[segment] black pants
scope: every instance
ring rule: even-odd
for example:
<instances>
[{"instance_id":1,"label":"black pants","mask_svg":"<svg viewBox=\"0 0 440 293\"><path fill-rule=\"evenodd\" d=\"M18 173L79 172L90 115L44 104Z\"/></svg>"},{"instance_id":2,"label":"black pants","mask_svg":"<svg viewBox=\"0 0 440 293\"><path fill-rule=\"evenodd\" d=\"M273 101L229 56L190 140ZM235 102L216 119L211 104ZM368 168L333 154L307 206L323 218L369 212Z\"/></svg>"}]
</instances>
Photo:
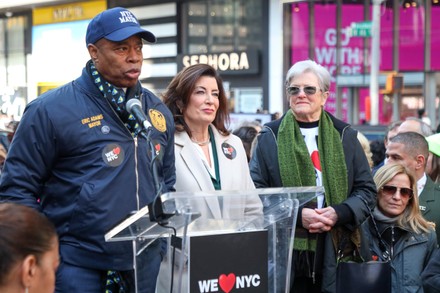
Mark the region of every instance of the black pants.
<instances>
[{"instance_id":1,"label":"black pants","mask_svg":"<svg viewBox=\"0 0 440 293\"><path fill-rule=\"evenodd\" d=\"M315 277L315 281L314 283L312 278L304 277L299 277L294 279L293 281L293 285L291 288L290 293L321 293L322 283L322 276L317 276Z\"/></svg>"}]
</instances>

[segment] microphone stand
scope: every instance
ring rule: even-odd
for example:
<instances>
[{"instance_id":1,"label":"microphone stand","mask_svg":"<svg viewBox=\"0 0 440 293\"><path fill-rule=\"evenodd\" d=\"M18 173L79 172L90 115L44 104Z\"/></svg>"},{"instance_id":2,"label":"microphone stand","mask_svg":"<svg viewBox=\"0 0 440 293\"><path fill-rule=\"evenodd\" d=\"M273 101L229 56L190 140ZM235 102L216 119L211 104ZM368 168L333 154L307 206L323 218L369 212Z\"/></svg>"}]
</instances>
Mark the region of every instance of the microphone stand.
<instances>
[{"instance_id":1,"label":"microphone stand","mask_svg":"<svg viewBox=\"0 0 440 293\"><path fill-rule=\"evenodd\" d=\"M152 173L153 180L156 193L152 202L148 204L149 214L149 218L151 222L157 222L158 225L167 228L174 230L171 236L172 242L177 241L177 232L175 228L167 225L168 223L168 219L175 215L173 214L166 214L163 210L162 202L161 198L162 192L162 186L159 179L157 162L158 158L154 144L151 139L151 127L145 127L145 125L139 135L146 139L151 153L150 158L151 158L150 169ZM174 291L173 290L174 270L175 246L174 245L172 256L171 287L170 292Z\"/></svg>"},{"instance_id":2,"label":"microphone stand","mask_svg":"<svg viewBox=\"0 0 440 293\"><path fill-rule=\"evenodd\" d=\"M170 245L172 246L171 263L171 271L170 292L173 292L174 280L174 274L175 252L177 247L182 248L182 239L179 237L177 237L177 232L176 228L168 225L168 219L175 215L173 214L166 214L163 210L162 202L161 198L162 190L162 186L160 182L158 173L157 162L158 157L156 154L156 150L154 145L150 137L151 133L151 126L148 127L143 124L143 130L138 134L146 139L150 149L151 157L151 164L150 166L153 177L156 194L154 198L153 202L148 205L150 221L157 222L161 227L172 229L173 233L171 236L171 241ZM186 223L185 226L185 230L189 222L193 220L188 214L185 218ZM183 268L182 265L179 270L179 275L181 276ZM179 279L179 288L181 288L181 279ZM181 260L184 258L182 253Z\"/></svg>"},{"instance_id":3,"label":"microphone stand","mask_svg":"<svg viewBox=\"0 0 440 293\"><path fill-rule=\"evenodd\" d=\"M159 179L157 163L158 157L156 154L156 150L150 136L151 134L151 128L144 129L138 134L146 139L150 150L151 156L151 160L150 169L153 178L155 190L156 192L153 200L149 205L148 203L150 221L154 221L160 224L167 224L167 219L174 215L172 214L166 214L163 210L161 197L162 193L162 186Z\"/></svg>"}]
</instances>

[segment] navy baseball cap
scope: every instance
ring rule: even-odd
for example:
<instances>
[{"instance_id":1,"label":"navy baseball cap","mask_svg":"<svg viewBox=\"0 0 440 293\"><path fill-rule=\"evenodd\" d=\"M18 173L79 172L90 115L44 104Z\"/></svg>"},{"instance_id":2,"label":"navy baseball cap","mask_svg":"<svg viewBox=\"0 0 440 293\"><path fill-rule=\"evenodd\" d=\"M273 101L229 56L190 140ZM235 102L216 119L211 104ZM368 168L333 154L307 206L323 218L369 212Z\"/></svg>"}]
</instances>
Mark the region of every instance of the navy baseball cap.
<instances>
[{"instance_id":1,"label":"navy baseball cap","mask_svg":"<svg viewBox=\"0 0 440 293\"><path fill-rule=\"evenodd\" d=\"M156 43L156 37L150 32L141 28L137 18L127 9L119 7L115 7L102 12L93 18L88 25L86 36L86 45L95 43L102 38L115 42L122 41L134 35L138 35L143 39L151 43Z\"/></svg>"}]
</instances>

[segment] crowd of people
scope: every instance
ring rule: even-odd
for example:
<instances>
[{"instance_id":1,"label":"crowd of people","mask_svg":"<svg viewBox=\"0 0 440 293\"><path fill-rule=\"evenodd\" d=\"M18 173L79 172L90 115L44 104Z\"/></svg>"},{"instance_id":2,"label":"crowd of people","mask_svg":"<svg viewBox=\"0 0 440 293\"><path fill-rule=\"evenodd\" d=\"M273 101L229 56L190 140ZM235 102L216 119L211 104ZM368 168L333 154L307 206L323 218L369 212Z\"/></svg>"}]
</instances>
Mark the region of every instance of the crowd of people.
<instances>
[{"instance_id":1,"label":"crowd of people","mask_svg":"<svg viewBox=\"0 0 440 293\"><path fill-rule=\"evenodd\" d=\"M143 61L142 44L156 42L154 34L141 27L135 16L127 9L117 7L104 11L93 18L86 29L86 44L90 59L77 79L42 95L28 104L10 145L2 168L0 184L0 292L132 292L169 292L169 277L158 272L168 270L161 265L168 258L165 240L157 239L137 257L136 266L143 278L135 277L132 244L128 242L106 242L103 235L129 215L148 205L153 207L161 193L179 191L252 190L256 188L323 186L326 193L318 195L317 200L299 208L292 261L290 293L336 292L338 261L337 253L344 241L351 239L343 251L347 255L358 255L365 261L389 261L391 265L391 292L440 292L440 233L440 137L422 119L412 118L390 124L383 141L368 142L365 136L325 110L332 77L327 69L311 60L296 62L286 73L285 87L289 110L280 117L264 125L245 125L231 132L226 125L229 117L226 94L220 74L210 65L199 64L186 67L174 77L160 98L141 85L139 78ZM215 218L229 217L234 213L259 216L264 213L261 199L249 196L242 210L231 211L227 202L207 203L204 212ZM160 213L153 216L160 225L164 219ZM139 102L133 107L126 102L134 99ZM390 253L383 260L383 249ZM380 245L383 238L386 248Z\"/></svg>"},{"instance_id":2,"label":"crowd of people","mask_svg":"<svg viewBox=\"0 0 440 293\"><path fill-rule=\"evenodd\" d=\"M395 255L391 260L394 265L402 269L392 271L392 292L440 292L440 258L438 254L438 245L440 241L440 186L438 166L440 137L425 120L415 117L409 117L404 120L390 123L385 133L383 141L375 140L370 142L371 150L376 157L372 169L378 190L378 200L377 207L373 214L382 235ZM374 249L371 243L367 244L370 253L376 251L376 257L380 251L377 246L378 242L376 235L372 231L373 222L371 219L362 225L368 225L370 231L365 238L377 245ZM393 198L398 198L400 202L390 200L391 193L395 193ZM389 166L396 166L392 173ZM385 172L391 173L386 177Z\"/></svg>"}]
</instances>

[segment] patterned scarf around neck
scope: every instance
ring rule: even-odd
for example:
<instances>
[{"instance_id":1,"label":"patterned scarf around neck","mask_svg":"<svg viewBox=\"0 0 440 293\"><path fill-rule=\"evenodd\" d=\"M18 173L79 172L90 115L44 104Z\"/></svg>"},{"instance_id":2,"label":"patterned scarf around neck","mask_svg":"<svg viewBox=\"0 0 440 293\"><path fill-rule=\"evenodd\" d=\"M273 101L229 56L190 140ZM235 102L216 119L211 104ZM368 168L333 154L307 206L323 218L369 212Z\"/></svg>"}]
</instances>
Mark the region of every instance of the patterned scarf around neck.
<instances>
[{"instance_id":1,"label":"patterned scarf around neck","mask_svg":"<svg viewBox=\"0 0 440 293\"><path fill-rule=\"evenodd\" d=\"M127 101L132 98L139 99L141 92L141 86L139 82L132 88L127 88L126 92L122 89L116 87L105 80L100 74L91 60L86 64L87 71L97 87L103 95L109 102L113 108L130 132L134 138L136 137L142 129L135 117L126 110L125 106Z\"/></svg>"},{"instance_id":2,"label":"patterned scarf around neck","mask_svg":"<svg viewBox=\"0 0 440 293\"><path fill-rule=\"evenodd\" d=\"M293 114L292 110L289 110L281 122L277 137L278 149L278 159L282 183L284 187L316 186L316 177L315 170L306 145L298 124ZM347 169L340 134L334 127L330 117L325 111L322 111L319 121L318 138L318 148L322 172L323 183L325 190L325 200L326 206L339 204L346 199L348 190ZM316 250L316 235L311 234L304 228L297 226L295 239L294 248L298 250Z\"/></svg>"}]
</instances>

